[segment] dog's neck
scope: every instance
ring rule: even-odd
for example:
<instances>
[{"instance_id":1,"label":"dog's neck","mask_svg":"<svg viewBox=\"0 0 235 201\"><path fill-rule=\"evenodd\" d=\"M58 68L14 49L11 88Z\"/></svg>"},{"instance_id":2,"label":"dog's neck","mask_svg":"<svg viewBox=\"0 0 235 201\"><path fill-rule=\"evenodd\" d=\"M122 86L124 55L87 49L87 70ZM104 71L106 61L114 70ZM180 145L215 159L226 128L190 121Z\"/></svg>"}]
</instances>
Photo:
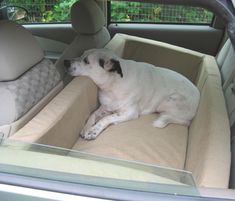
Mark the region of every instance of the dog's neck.
<instances>
[{"instance_id":1,"label":"dog's neck","mask_svg":"<svg viewBox=\"0 0 235 201\"><path fill-rule=\"evenodd\" d=\"M116 81L121 78L117 77L116 76L115 74L114 76L110 77L111 76L105 77L101 78L103 79L98 78L100 79L93 78L93 80L95 83L99 88L101 90L104 92L110 92L112 90L112 86L115 85Z\"/></svg>"}]
</instances>

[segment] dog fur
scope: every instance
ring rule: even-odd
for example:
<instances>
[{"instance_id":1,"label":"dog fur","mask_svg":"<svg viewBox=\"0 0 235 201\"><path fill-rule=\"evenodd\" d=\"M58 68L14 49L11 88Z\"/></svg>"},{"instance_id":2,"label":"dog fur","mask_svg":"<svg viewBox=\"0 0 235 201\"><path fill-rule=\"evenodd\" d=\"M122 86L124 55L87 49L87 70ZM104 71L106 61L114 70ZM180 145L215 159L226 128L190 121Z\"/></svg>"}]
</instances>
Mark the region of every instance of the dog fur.
<instances>
[{"instance_id":1,"label":"dog fur","mask_svg":"<svg viewBox=\"0 0 235 201\"><path fill-rule=\"evenodd\" d=\"M93 49L87 51L79 58L64 61L66 67L69 74L73 76L87 76L93 80L99 88L99 96L100 106L89 118L80 135L87 140L94 139L107 127L111 124L115 124L126 121L138 118L140 115L144 115L156 112L160 114L158 118L153 123L153 127L163 128L170 123L182 124L188 126L196 113L200 98L200 94L197 88L186 78L180 74L169 69L157 67L148 63L138 62L131 60L126 60L118 57L108 49Z\"/></svg>"}]
</instances>

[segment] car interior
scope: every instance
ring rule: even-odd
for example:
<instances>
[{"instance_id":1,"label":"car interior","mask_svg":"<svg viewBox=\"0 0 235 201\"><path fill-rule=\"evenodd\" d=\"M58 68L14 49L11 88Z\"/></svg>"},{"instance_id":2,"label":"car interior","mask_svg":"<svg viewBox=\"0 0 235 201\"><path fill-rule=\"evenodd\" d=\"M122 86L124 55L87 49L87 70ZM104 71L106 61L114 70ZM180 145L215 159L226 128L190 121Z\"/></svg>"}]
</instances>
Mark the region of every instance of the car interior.
<instances>
[{"instance_id":1,"label":"car interior","mask_svg":"<svg viewBox=\"0 0 235 201\"><path fill-rule=\"evenodd\" d=\"M66 29L68 25L59 25L48 34L56 35L53 39L46 36L42 30L47 30L47 24L40 30L32 25L22 26L10 20L0 20L0 134L3 139L59 147L69 150L65 155L71 156L73 150L105 157L109 157L129 161L133 161L191 172L198 188L204 189L219 189L231 193L230 198L235 198L235 169L235 83L235 52L222 21L218 18L216 27L195 31L183 25L180 31L172 24L172 30L168 30L166 25L160 25L159 32L152 30L151 25L133 26L128 29L128 24L108 24L103 1L87 0L80 0L71 7L71 26L66 36L56 44L57 29ZM88 77L72 77L66 73L63 60L79 57L84 51L93 48L106 48L113 51L122 58L149 63L176 71L189 79L200 90L200 101L197 112L189 127L172 123L163 129L152 127L152 122L159 114L144 115L137 119L114 125L108 126L97 139L88 141L83 139L79 135L89 116L99 106L97 86ZM200 43L205 45L200 45L192 39L199 36L204 34ZM171 35L166 34L171 31L176 36L174 40ZM213 191L214 196L222 192ZM184 36L188 42L182 43Z\"/></svg>"}]
</instances>

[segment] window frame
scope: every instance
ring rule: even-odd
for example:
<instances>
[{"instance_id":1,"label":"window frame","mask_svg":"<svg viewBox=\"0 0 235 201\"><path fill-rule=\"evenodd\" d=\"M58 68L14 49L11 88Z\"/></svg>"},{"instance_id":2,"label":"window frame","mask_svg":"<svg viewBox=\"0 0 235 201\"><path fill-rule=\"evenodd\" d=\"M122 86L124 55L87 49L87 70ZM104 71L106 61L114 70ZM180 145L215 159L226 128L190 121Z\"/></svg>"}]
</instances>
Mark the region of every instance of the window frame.
<instances>
[{"instance_id":1,"label":"window frame","mask_svg":"<svg viewBox=\"0 0 235 201\"><path fill-rule=\"evenodd\" d=\"M176 195L157 193L142 192L140 191L128 190L113 188L102 187L90 185L72 183L40 178L22 176L18 175L9 174L0 172L0 183L15 186L23 187L31 189L36 189L70 195L89 197L101 199L118 200L140 201L145 200L152 201L156 200L169 201L173 199L176 201L181 201L187 199L187 201L211 201L215 200L221 201L225 198L217 198L203 197L201 196L199 197ZM1 196L1 189L0 194ZM40 197L40 195L37 196Z\"/></svg>"},{"instance_id":2,"label":"window frame","mask_svg":"<svg viewBox=\"0 0 235 201\"><path fill-rule=\"evenodd\" d=\"M169 22L123 22L119 22L111 21L111 2L113 0L107 1L107 23L108 25L113 24L146 24L163 25L195 25L204 26L208 26L212 27L216 18L216 14L211 11L209 11L213 13L213 16L210 23L185 23ZM145 1L142 3L149 3L151 2ZM134 1L134 0L130 2L140 2L138 1ZM186 6L191 6L192 8L192 5L183 5ZM180 5L178 4L170 4L173 5ZM123 1L127 1L125 0L120 0ZM198 6L197 6L195 7L200 7ZM158 3L157 1L156 3ZM162 4L164 4L163 2ZM202 6L201 8L203 8Z\"/></svg>"}]
</instances>

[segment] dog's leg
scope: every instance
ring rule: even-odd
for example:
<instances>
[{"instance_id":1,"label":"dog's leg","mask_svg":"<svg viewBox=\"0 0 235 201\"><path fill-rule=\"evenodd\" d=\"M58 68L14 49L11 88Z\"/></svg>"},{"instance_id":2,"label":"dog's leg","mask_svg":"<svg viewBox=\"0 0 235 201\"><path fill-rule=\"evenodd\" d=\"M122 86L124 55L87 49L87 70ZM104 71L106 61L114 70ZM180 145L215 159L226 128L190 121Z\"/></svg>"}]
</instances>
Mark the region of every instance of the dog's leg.
<instances>
[{"instance_id":1,"label":"dog's leg","mask_svg":"<svg viewBox=\"0 0 235 201\"><path fill-rule=\"evenodd\" d=\"M171 121L171 117L169 115L165 114L160 114L159 118L153 122L153 126L159 128L163 128L167 126Z\"/></svg>"},{"instance_id":2,"label":"dog's leg","mask_svg":"<svg viewBox=\"0 0 235 201\"><path fill-rule=\"evenodd\" d=\"M182 111L186 110L185 109L185 104L186 98L180 94L176 93L173 93L163 100L161 104L158 107L158 111L163 111L165 112L161 112L159 117L158 118L158 119L153 122L153 126L158 128L162 128L166 127L169 123L175 123L185 125L189 125L189 121L188 120L183 118L184 114L182 116Z\"/></svg>"},{"instance_id":3,"label":"dog's leg","mask_svg":"<svg viewBox=\"0 0 235 201\"><path fill-rule=\"evenodd\" d=\"M84 135L84 138L88 140L94 139L106 128L111 124L115 124L133 119L139 118L138 117L139 115L136 109L132 109L124 112L115 113L107 116L98 121L97 123L88 130L87 131Z\"/></svg>"},{"instance_id":4,"label":"dog's leg","mask_svg":"<svg viewBox=\"0 0 235 201\"><path fill-rule=\"evenodd\" d=\"M104 109L101 105L95 112L93 112L87 121L86 124L82 130L80 134L81 137L84 137L86 132L98 121L105 116L111 114L105 110Z\"/></svg>"},{"instance_id":5,"label":"dog's leg","mask_svg":"<svg viewBox=\"0 0 235 201\"><path fill-rule=\"evenodd\" d=\"M163 128L167 126L168 124L173 123L179 124L187 126L191 123L190 122L189 120L184 120L173 116L168 114L160 114L159 118L153 122L153 126L159 128Z\"/></svg>"}]
</instances>

